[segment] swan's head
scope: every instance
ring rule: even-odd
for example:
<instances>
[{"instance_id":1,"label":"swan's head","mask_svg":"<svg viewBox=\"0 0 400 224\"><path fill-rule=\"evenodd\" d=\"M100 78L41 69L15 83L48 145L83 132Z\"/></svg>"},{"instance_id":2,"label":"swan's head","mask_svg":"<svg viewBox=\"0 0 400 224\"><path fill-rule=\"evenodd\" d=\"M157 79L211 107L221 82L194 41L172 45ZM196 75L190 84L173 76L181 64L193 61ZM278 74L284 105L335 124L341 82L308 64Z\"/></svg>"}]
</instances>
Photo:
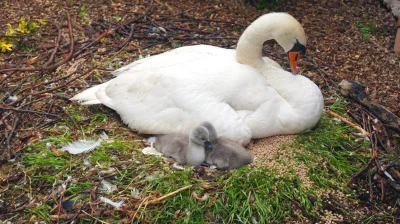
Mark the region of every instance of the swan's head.
<instances>
[{"instance_id":1,"label":"swan's head","mask_svg":"<svg viewBox=\"0 0 400 224\"><path fill-rule=\"evenodd\" d=\"M297 72L297 63L300 54L305 54L306 48L306 36L303 28L299 22L292 16L286 13L278 12L266 14L260 17L251 24L244 32L239 40L237 48L237 60L241 63L247 63L254 66L253 61L257 61L257 58L261 58L261 51L263 44L266 40L275 39L288 55L291 68L295 75Z\"/></svg>"},{"instance_id":2,"label":"swan's head","mask_svg":"<svg viewBox=\"0 0 400 224\"><path fill-rule=\"evenodd\" d=\"M305 55L306 49L305 45L302 44L298 42L296 42L292 48L287 53L291 69L294 75L295 74L296 76L297 72L297 64L299 59L299 55Z\"/></svg>"},{"instance_id":3,"label":"swan's head","mask_svg":"<svg viewBox=\"0 0 400 224\"><path fill-rule=\"evenodd\" d=\"M212 145L209 140L209 132L206 127L200 126L199 126L192 131L189 137L191 141L199 145L204 145L205 149L212 149Z\"/></svg>"},{"instance_id":4,"label":"swan's head","mask_svg":"<svg viewBox=\"0 0 400 224\"><path fill-rule=\"evenodd\" d=\"M282 46L285 52L287 53L290 64L291 69L295 75L297 72L297 65L300 55L304 55L306 52L306 45L307 39L303 28L299 22L295 18L290 15L285 13L280 13L280 19L281 25L280 29L275 29L274 36L276 37L274 38L278 43L278 44Z\"/></svg>"}]
</instances>

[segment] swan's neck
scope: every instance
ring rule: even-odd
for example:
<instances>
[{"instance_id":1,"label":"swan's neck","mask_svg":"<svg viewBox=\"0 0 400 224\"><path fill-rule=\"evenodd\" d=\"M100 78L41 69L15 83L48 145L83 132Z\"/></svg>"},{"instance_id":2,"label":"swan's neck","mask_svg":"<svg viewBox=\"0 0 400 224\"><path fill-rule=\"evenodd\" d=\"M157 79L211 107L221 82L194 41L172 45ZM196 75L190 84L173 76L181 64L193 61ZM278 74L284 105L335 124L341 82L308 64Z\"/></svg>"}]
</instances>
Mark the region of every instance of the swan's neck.
<instances>
[{"instance_id":1,"label":"swan's neck","mask_svg":"<svg viewBox=\"0 0 400 224\"><path fill-rule=\"evenodd\" d=\"M239 63L250 65L260 71L260 72L268 68L272 64L265 63L262 57L262 50L264 42L272 39L276 40L286 53L293 47L295 41L294 36L300 36L294 34L302 33L305 38L303 29L299 22L289 15L285 13L270 13L260 17L249 26L246 29L243 33L238 42L236 52L236 58Z\"/></svg>"},{"instance_id":2,"label":"swan's neck","mask_svg":"<svg viewBox=\"0 0 400 224\"><path fill-rule=\"evenodd\" d=\"M257 34L261 31L254 29L254 23L246 29L240 38L237 45L236 52L236 58L239 63L246 64L250 65L260 71L261 71L265 63L262 58L262 53L263 43L267 40L273 39L269 36L270 32L261 32L265 34L263 37Z\"/></svg>"},{"instance_id":3,"label":"swan's neck","mask_svg":"<svg viewBox=\"0 0 400 224\"><path fill-rule=\"evenodd\" d=\"M281 37L282 28L283 29L287 28L281 26L286 24L282 22L283 18L280 17L286 16L280 13L271 13L263 16L254 21L251 25L246 28L239 40L237 45L236 52L236 58L239 63L251 65L252 66L260 71L266 66L262 58L262 50L264 42L268 40L275 39L287 52L287 46L282 46L285 41L281 41L286 37Z\"/></svg>"}]
</instances>

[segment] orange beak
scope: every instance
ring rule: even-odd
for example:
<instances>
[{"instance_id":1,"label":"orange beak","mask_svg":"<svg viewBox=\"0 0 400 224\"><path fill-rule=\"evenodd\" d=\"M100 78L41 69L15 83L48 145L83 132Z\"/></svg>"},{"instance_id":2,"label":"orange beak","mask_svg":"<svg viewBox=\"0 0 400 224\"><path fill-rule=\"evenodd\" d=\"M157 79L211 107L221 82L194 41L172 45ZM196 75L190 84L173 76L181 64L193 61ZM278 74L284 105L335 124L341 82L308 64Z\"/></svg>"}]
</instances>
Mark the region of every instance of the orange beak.
<instances>
[{"instance_id":1,"label":"orange beak","mask_svg":"<svg viewBox=\"0 0 400 224\"><path fill-rule=\"evenodd\" d=\"M297 73L297 65L299 57L299 52L291 51L289 53L288 51L288 56L291 69L294 75L298 74Z\"/></svg>"}]
</instances>

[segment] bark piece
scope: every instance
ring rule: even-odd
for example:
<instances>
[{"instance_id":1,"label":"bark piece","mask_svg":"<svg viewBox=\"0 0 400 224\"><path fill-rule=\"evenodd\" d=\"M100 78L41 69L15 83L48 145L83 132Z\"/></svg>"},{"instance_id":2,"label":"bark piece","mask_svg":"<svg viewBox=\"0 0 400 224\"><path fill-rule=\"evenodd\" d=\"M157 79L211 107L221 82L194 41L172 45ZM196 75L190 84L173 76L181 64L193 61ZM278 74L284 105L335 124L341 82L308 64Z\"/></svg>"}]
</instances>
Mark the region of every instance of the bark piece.
<instances>
[{"instance_id":1,"label":"bark piece","mask_svg":"<svg viewBox=\"0 0 400 224\"><path fill-rule=\"evenodd\" d=\"M355 100L355 101L363 106L380 119L384 125L389 127L396 131L396 132L400 133L400 118L399 118L386 108L376 102L372 101L370 97L366 94L364 86L357 82L352 80L343 80L339 83L339 87L342 95L349 97Z\"/></svg>"}]
</instances>

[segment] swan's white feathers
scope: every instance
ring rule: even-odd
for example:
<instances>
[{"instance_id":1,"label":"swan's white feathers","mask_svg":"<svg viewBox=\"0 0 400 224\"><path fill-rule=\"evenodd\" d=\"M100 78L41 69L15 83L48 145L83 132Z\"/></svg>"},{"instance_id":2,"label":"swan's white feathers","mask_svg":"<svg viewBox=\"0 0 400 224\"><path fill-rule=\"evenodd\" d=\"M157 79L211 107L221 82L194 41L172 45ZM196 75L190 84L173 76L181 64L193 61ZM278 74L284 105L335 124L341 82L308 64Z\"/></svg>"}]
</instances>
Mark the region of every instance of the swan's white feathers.
<instances>
[{"instance_id":1,"label":"swan's white feathers","mask_svg":"<svg viewBox=\"0 0 400 224\"><path fill-rule=\"evenodd\" d=\"M95 94L102 86L106 85L108 84L104 83L90 88L76 95L69 100L73 100L86 101L91 101L98 100ZM99 103L101 103L100 101Z\"/></svg>"}]
</instances>

